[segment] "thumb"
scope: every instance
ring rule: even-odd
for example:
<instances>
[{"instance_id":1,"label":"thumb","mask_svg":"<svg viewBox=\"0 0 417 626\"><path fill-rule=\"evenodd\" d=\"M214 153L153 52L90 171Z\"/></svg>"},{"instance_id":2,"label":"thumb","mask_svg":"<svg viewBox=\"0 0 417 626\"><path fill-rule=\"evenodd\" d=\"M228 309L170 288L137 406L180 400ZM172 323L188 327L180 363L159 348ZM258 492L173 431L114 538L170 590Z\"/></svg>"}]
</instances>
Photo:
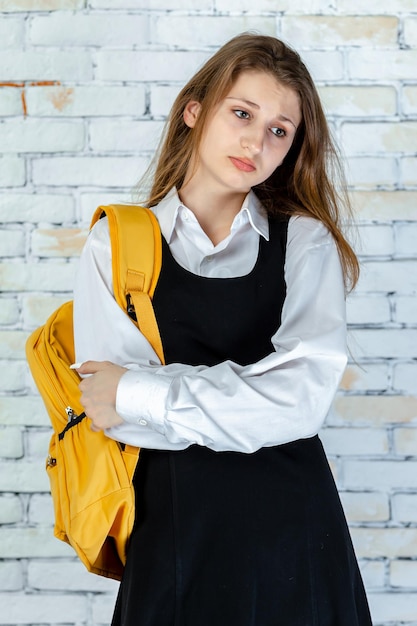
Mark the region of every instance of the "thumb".
<instances>
[{"instance_id":1,"label":"thumb","mask_svg":"<svg viewBox=\"0 0 417 626\"><path fill-rule=\"evenodd\" d=\"M108 363L104 361L96 361L90 360L80 364L77 363L70 366L71 369L75 369L79 374L85 375L90 374L94 374L104 369Z\"/></svg>"}]
</instances>

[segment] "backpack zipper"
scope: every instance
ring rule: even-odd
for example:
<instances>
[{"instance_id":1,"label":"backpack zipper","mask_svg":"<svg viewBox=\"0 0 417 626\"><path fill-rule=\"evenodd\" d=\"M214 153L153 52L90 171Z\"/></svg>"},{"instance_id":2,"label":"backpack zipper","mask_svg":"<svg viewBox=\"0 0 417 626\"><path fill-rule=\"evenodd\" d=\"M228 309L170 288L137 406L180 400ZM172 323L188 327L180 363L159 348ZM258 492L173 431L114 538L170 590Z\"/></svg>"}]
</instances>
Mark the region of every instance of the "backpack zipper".
<instances>
[{"instance_id":1,"label":"backpack zipper","mask_svg":"<svg viewBox=\"0 0 417 626\"><path fill-rule=\"evenodd\" d=\"M70 422L75 419L79 417L78 416L74 410L69 406L68 405L65 409L68 419L68 422Z\"/></svg>"}]
</instances>

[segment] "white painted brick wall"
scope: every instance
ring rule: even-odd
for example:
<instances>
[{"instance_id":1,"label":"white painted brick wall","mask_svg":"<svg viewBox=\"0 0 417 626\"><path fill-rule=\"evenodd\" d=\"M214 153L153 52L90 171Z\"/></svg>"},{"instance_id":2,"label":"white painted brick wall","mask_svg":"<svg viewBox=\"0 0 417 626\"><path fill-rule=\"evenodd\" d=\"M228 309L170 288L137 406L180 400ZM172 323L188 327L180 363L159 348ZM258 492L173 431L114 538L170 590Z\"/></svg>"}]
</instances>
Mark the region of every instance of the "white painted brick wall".
<instances>
[{"instance_id":1,"label":"white painted brick wall","mask_svg":"<svg viewBox=\"0 0 417 626\"><path fill-rule=\"evenodd\" d=\"M96 626L109 623L118 584L87 573L68 546L53 538L53 514L44 462L49 435L49 420L29 375L23 347L29 331L42 323L55 308L70 297L78 257L93 209L99 204L131 200L131 190L146 167L166 115L181 85L223 41L247 28L281 36L300 50L318 85L333 132L341 145L359 225L358 251L363 269L357 291L348 298L349 341L352 357L322 436L341 494L368 592L375 626L417 625L417 157L417 8L415 0L256 0L0 0L0 569L0 624Z\"/></svg>"}]
</instances>

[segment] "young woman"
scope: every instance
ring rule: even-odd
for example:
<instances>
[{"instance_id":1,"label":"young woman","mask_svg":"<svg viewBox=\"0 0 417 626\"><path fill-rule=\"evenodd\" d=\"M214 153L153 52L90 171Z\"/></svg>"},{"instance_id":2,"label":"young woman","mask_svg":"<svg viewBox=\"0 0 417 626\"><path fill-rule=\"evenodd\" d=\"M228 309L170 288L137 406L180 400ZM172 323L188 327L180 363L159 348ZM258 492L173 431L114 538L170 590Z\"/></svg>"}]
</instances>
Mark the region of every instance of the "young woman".
<instances>
[{"instance_id":1,"label":"young woman","mask_svg":"<svg viewBox=\"0 0 417 626\"><path fill-rule=\"evenodd\" d=\"M318 435L346 364L345 288L356 283L358 268L356 257L341 232L338 196L327 172L336 159L316 89L299 55L275 38L243 33L221 48L182 90L174 104L159 155L148 200L159 221L163 237L163 265L153 301L167 364L162 367L151 347L116 303L112 293L110 246L106 219L93 228L82 256L75 294L75 334L77 361L83 362L82 401L95 429L105 429L108 436L142 448L135 477L136 519L113 621L114 626L369 626L370 618L362 582L338 495Z\"/></svg>"}]
</instances>

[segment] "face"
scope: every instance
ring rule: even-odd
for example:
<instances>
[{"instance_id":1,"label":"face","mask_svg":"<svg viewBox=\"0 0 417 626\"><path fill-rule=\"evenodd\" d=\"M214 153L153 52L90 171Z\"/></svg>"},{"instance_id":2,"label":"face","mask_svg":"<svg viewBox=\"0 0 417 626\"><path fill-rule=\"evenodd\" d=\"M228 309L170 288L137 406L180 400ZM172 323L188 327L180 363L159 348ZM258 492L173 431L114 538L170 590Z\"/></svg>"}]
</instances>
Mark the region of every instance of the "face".
<instances>
[{"instance_id":1,"label":"face","mask_svg":"<svg viewBox=\"0 0 417 626\"><path fill-rule=\"evenodd\" d=\"M297 94L289 88L278 83L272 75L258 71L247 71L240 75L225 98L218 104L207 121L190 184L201 186L202 190L246 194L252 187L265 181L283 161L293 142L297 128L301 122L301 112ZM200 103L190 102L184 112L184 121L190 128L194 127L200 110Z\"/></svg>"}]
</instances>

